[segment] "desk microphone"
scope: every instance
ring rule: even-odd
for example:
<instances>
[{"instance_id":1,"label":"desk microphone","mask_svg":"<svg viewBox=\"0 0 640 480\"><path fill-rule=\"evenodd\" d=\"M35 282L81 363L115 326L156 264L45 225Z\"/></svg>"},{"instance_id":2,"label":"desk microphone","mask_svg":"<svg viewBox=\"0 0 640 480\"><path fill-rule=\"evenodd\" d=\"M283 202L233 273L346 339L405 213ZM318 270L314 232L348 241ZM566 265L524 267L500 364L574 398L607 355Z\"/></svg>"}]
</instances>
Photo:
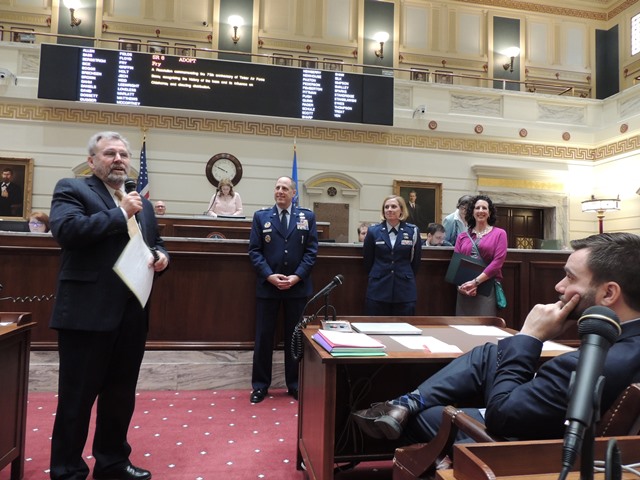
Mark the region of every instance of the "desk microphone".
<instances>
[{"instance_id":1,"label":"desk microphone","mask_svg":"<svg viewBox=\"0 0 640 480\"><path fill-rule=\"evenodd\" d=\"M599 416L600 401L604 385L605 378L602 374L604 363L608 350L616 340L621 331L618 317L611 309L601 306L594 306L586 309L578 321L578 331L581 341L578 363L576 369L572 374L569 388L570 398L566 416L566 423L567 427L565 431L562 458L563 471L569 471L572 467L578 454L581 450L586 431L593 426L594 422Z\"/></svg>"},{"instance_id":2,"label":"desk microphone","mask_svg":"<svg viewBox=\"0 0 640 480\"><path fill-rule=\"evenodd\" d=\"M327 295L336 287L343 284L344 279L343 275L339 274L332 279L330 283L313 296L306 304L311 304L317 299L323 296Z\"/></svg>"}]
</instances>

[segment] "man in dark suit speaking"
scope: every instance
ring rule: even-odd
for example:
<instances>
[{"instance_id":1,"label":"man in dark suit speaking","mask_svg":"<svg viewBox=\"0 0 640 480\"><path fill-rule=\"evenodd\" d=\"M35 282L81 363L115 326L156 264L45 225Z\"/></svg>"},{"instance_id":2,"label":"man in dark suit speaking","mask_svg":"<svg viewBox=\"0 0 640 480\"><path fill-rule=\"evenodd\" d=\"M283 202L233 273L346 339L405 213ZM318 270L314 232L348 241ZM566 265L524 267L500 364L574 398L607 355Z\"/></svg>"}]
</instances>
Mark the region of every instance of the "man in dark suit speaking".
<instances>
[{"instance_id":1,"label":"man in dark suit speaking","mask_svg":"<svg viewBox=\"0 0 640 480\"><path fill-rule=\"evenodd\" d=\"M249 257L257 273L256 294L256 335L253 360L251 403L259 403L266 397L272 378L272 358L275 330L280 305L284 307L285 325L285 379L289 394L298 399L298 366L291 352L292 335L312 290L310 275L317 256L318 240L315 216L311 210L291 204L296 192L296 183L289 177L281 177L276 182L274 194L276 205L255 212L250 236Z\"/></svg>"},{"instance_id":2,"label":"man in dark suit speaking","mask_svg":"<svg viewBox=\"0 0 640 480\"><path fill-rule=\"evenodd\" d=\"M148 304L145 308L112 268L129 241L128 219L137 218L145 243L157 253L147 267L161 273L168 265L168 256L158 232L153 206L136 192L126 193L123 187L129 173L131 153L128 141L116 132L101 132L90 138L88 164L94 174L89 178L63 179L58 182L53 193L50 221L52 234L62 248L61 265L54 308L49 327L57 329L60 366L58 404L52 438L50 477L55 480L67 479L78 480L87 478L90 469L81 456L87 437L92 407L97 397L97 416L92 452L95 459L93 478L100 480L151 479L151 473L130 463L131 448L127 441L127 433L135 403L135 391L148 328Z\"/></svg>"}]
</instances>

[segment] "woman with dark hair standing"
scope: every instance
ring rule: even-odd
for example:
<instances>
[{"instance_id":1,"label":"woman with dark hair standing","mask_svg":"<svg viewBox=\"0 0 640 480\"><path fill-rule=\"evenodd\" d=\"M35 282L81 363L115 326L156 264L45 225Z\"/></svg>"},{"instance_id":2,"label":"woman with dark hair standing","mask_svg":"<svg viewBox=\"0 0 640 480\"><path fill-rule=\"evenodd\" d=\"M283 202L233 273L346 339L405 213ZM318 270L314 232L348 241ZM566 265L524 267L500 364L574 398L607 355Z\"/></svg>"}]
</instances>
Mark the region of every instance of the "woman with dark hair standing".
<instances>
[{"instance_id":1,"label":"woman with dark hair standing","mask_svg":"<svg viewBox=\"0 0 640 480\"><path fill-rule=\"evenodd\" d=\"M459 234L456 240L454 251L466 255L474 257L480 257L486 266L482 272L473 279L464 283L458 287L458 293L456 305L456 315L481 316L496 316L497 312L495 288L495 281L502 281L502 266L506 258L508 241L506 231L493 225L496 223L496 209L490 198L485 195L477 195L471 201L466 213L467 231ZM486 296L478 293L478 287L485 282L492 282L490 294Z\"/></svg>"}]
</instances>

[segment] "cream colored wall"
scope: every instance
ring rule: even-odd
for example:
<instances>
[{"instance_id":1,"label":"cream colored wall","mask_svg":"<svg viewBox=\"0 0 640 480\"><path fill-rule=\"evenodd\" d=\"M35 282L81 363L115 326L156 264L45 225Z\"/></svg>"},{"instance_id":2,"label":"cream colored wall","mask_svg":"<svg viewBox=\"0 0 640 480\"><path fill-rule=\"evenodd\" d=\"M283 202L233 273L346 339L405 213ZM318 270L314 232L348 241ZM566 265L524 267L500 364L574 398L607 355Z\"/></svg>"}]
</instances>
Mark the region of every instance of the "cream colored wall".
<instances>
[{"instance_id":1,"label":"cream colored wall","mask_svg":"<svg viewBox=\"0 0 640 480\"><path fill-rule=\"evenodd\" d=\"M634 87L604 102L550 96L517 94L484 88L420 84L406 80L396 81L395 128L344 126L291 120L155 110L131 110L103 105L95 116L71 113L82 106L57 103L59 121L47 120L48 106L35 100L37 53L8 46L0 49L0 66L7 66L18 75L18 85L0 85L0 156L33 157L35 162L33 209L48 210L54 183L86 160L85 141L98 129L115 128L130 138L136 157L142 141L141 121L128 120L128 116L145 112L159 123L146 134L152 197L166 200L170 214L200 214L214 191L205 178L205 164L213 154L231 152L243 162L245 175L238 187L248 215L271 202L274 178L291 172L293 138L297 136L299 179L347 176L362 187L356 193L343 189L331 200L323 193L302 191L302 202L310 205L314 200L351 203L351 235L360 221L378 221L381 198L392 192L393 180L443 183L443 216L453 210L458 196L478 190L478 169L513 169L492 187L496 194L535 198L546 195L567 199L566 228L571 239L597 231L594 213L581 213L580 202L592 194L622 197L622 211L607 214L604 228L640 232L640 197L634 193L640 185L637 175L638 90ZM453 70L480 71L489 57L490 39L486 22L494 15L521 17L526 41L525 59L540 78L561 70L562 75L584 76L593 66L593 42L577 42L580 50L572 52L570 38L593 38L595 28L611 28L612 21L558 16L555 7L547 6L534 13L445 2L397 1L398 51L420 64L439 63L445 53ZM316 0L309 5L301 0L260 0L256 5L261 17L256 28L266 47L253 50L260 53L291 51L306 55L306 45L312 45L312 53L353 60L351 53L356 46L361 60L364 41L358 28L363 0ZM216 2L201 0L185 8L186 0L165 0L159 9L149 0L104 0L106 31L95 33L116 40L122 35L153 39L156 25L177 41L207 46L206 35L212 28L196 23L194 18L215 16ZM44 17L51 13L51 3L38 10L18 0L0 8L0 23L6 26L38 23L38 31L46 31ZM555 187L549 189L546 182L526 183L527 171L550 178ZM412 118L413 109L422 103L428 107L425 115ZM480 38L464 38L466 31L476 32ZM309 23L308 8L315 12L315 23ZM497 97L497 110L493 107L486 97ZM484 127L482 136L473 132L476 126ZM562 133L570 133L570 141L561 140ZM627 12L616 17L627 22ZM407 72L399 72L397 78L409 77ZM583 67L575 59L588 59ZM518 135L525 128L527 137ZM432 131L430 121L438 123Z\"/></svg>"}]
</instances>

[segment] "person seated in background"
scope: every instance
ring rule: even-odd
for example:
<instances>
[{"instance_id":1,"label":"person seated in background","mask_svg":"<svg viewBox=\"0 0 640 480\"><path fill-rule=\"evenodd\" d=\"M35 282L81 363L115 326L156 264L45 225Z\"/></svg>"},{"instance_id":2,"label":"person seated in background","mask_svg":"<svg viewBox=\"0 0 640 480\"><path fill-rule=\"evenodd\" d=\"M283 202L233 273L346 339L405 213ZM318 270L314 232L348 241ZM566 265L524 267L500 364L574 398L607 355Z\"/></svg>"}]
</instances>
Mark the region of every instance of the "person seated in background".
<instances>
[{"instance_id":1,"label":"person seated in background","mask_svg":"<svg viewBox=\"0 0 640 480\"><path fill-rule=\"evenodd\" d=\"M165 215L166 211L166 206L164 202L160 200L159 200L155 202L154 207L154 211L156 215L156 216L160 216Z\"/></svg>"},{"instance_id":2,"label":"person seated in background","mask_svg":"<svg viewBox=\"0 0 640 480\"><path fill-rule=\"evenodd\" d=\"M358 243L363 243L368 231L369 225L369 223L365 222L361 222L357 229L358 237Z\"/></svg>"},{"instance_id":3,"label":"person seated in background","mask_svg":"<svg viewBox=\"0 0 640 480\"><path fill-rule=\"evenodd\" d=\"M31 213L28 224L29 224L29 231L33 233L48 233L50 229L49 224L49 216L45 213L40 211L36 211Z\"/></svg>"},{"instance_id":4,"label":"person seated in background","mask_svg":"<svg viewBox=\"0 0 640 480\"><path fill-rule=\"evenodd\" d=\"M230 180L225 178L220 181L217 189L209 204L206 214L215 218L219 215L238 216L242 216L243 209L241 199L239 194L233 190L233 185Z\"/></svg>"},{"instance_id":5,"label":"person seated in background","mask_svg":"<svg viewBox=\"0 0 640 480\"><path fill-rule=\"evenodd\" d=\"M451 243L445 240L445 230L444 226L438 223L433 223L433 222L428 225L426 230L427 236L424 246L430 247L439 246L453 246Z\"/></svg>"},{"instance_id":6,"label":"person seated in background","mask_svg":"<svg viewBox=\"0 0 640 480\"><path fill-rule=\"evenodd\" d=\"M371 408L353 412L352 418L364 433L375 438L400 439L408 444L431 441L437 433L445 406L467 402L461 410L486 425L488 433L516 440L529 440L563 438L565 431L565 418L570 397L567 393L572 374L577 368L581 352L571 351L557 356L541 364L540 357L544 342L556 338L573 326L590 306L606 307L612 311L608 316L606 309L601 321L611 323L605 318L614 314L619 318L621 332L607 353L603 368L604 386L599 410L604 413L627 386L640 380L640 274L636 266L640 263L640 236L629 233L605 233L570 242L574 250L565 263L565 277L554 286L560 300L548 305L536 304L527 316L519 333L475 348L454 360L421 384L413 391L389 401L372 404ZM455 442L470 441L469 437L459 431Z\"/></svg>"}]
</instances>

